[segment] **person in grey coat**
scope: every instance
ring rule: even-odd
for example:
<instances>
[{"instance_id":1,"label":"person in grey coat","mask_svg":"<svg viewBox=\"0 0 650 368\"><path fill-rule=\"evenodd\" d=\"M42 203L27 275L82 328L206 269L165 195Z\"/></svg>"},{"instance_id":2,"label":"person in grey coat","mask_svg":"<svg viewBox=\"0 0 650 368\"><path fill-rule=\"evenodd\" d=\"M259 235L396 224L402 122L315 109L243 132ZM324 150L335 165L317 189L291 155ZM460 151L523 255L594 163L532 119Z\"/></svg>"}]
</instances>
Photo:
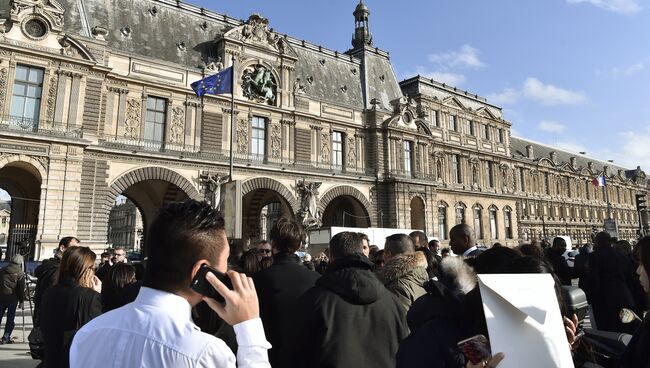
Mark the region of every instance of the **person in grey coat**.
<instances>
[{"instance_id":1,"label":"person in grey coat","mask_svg":"<svg viewBox=\"0 0 650 368\"><path fill-rule=\"evenodd\" d=\"M11 335L15 326L14 320L17 308L22 306L25 296L25 275L23 271L23 258L20 254L12 257L10 264L0 270L0 322L7 311L7 318L5 324L4 332L0 340L0 344L8 344L12 343Z\"/></svg>"}]
</instances>

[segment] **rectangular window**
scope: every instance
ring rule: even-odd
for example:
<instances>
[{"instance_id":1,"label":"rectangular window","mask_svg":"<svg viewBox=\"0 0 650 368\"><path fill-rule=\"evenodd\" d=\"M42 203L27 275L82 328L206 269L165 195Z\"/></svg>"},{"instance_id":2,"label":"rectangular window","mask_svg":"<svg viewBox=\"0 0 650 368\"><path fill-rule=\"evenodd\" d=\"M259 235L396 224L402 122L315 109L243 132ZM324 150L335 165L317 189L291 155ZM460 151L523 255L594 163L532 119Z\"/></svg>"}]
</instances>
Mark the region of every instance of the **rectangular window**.
<instances>
[{"instance_id":1,"label":"rectangular window","mask_svg":"<svg viewBox=\"0 0 650 368\"><path fill-rule=\"evenodd\" d=\"M483 124L482 127L481 134L481 138L487 140L491 139L490 138L489 127L487 124Z\"/></svg>"},{"instance_id":2,"label":"rectangular window","mask_svg":"<svg viewBox=\"0 0 650 368\"><path fill-rule=\"evenodd\" d=\"M412 170L412 158L413 152L412 148L413 142L408 141L404 141L404 169L405 173L410 174Z\"/></svg>"},{"instance_id":3,"label":"rectangular window","mask_svg":"<svg viewBox=\"0 0 650 368\"><path fill-rule=\"evenodd\" d=\"M447 239L446 216L446 212L447 208L444 206L439 206L438 209L438 227L439 237L442 241Z\"/></svg>"},{"instance_id":4,"label":"rectangular window","mask_svg":"<svg viewBox=\"0 0 650 368\"><path fill-rule=\"evenodd\" d=\"M550 195L550 186L549 175L550 174L546 173L544 175L544 193L548 195L549 193Z\"/></svg>"},{"instance_id":5,"label":"rectangular window","mask_svg":"<svg viewBox=\"0 0 650 368\"><path fill-rule=\"evenodd\" d=\"M500 128L498 130L498 137L499 143L504 143L505 141L504 129Z\"/></svg>"},{"instance_id":6,"label":"rectangular window","mask_svg":"<svg viewBox=\"0 0 650 368\"><path fill-rule=\"evenodd\" d=\"M475 136L474 123L473 121L469 120L466 123L466 130L467 134L472 135L470 136Z\"/></svg>"},{"instance_id":7,"label":"rectangular window","mask_svg":"<svg viewBox=\"0 0 650 368\"><path fill-rule=\"evenodd\" d=\"M332 134L332 165L340 167L343 166L343 132L333 131Z\"/></svg>"},{"instance_id":8,"label":"rectangular window","mask_svg":"<svg viewBox=\"0 0 650 368\"><path fill-rule=\"evenodd\" d=\"M486 166L486 171L485 171L487 187L491 188L495 187L494 186L493 163L491 161L487 161L485 162Z\"/></svg>"},{"instance_id":9,"label":"rectangular window","mask_svg":"<svg viewBox=\"0 0 650 368\"><path fill-rule=\"evenodd\" d=\"M455 183L462 183L461 166L460 158L459 155L452 155L452 161L451 165L452 173L452 177L455 181Z\"/></svg>"},{"instance_id":10,"label":"rectangular window","mask_svg":"<svg viewBox=\"0 0 650 368\"><path fill-rule=\"evenodd\" d=\"M149 96L147 99L147 109L144 133L144 139L147 141L158 144L164 142L164 137L166 117L167 101L166 99Z\"/></svg>"},{"instance_id":11,"label":"rectangular window","mask_svg":"<svg viewBox=\"0 0 650 368\"><path fill-rule=\"evenodd\" d=\"M17 65L14 83L10 113L12 118L21 121L26 121L31 122L33 128L37 128L40 110L44 71L42 69L21 65Z\"/></svg>"},{"instance_id":12,"label":"rectangular window","mask_svg":"<svg viewBox=\"0 0 650 368\"><path fill-rule=\"evenodd\" d=\"M490 233L491 239L498 239L499 235L498 236L497 219L497 213L496 209L490 209L489 212L490 229Z\"/></svg>"},{"instance_id":13,"label":"rectangular window","mask_svg":"<svg viewBox=\"0 0 650 368\"><path fill-rule=\"evenodd\" d=\"M475 209L474 207L474 226L475 234L477 239L483 239L482 218L482 212L481 208L476 207Z\"/></svg>"},{"instance_id":14,"label":"rectangular window","mask_svg":"<svg viewBox=\"0 0 650 368\"><path fill-rule=\"evenodd\" d=\"M504 213L504 221L506 234L506 238L508 239L512 239L513 237L512 228L511 211L509 210L505 210Z\"/></svg>"},{"instance_id":15,"label":"rectangular window","mask_svg":"<svg viewBox=\"0 0 650 368\"><path fill-rule=\"evenodd\" d=\"M450 115L449 118L449 130L456 131L458 131L457 120L456 116L454 115Z\"/></svg>"},{"instance_id":16,"label":"rectangular window","mask_svg":"<svg viewBox=\"0 0 650 368\"><path fill-rule=\"evenodd\" d=\"M439 116L438 111L434 110L431 111L432 119L432 125L436 127L440 127Z\"/></svg>"},{"instance_id":17,"label":"rectangular window","mask_svg":"<svg viewBox=\"0 0 650 368\"><path fill-rule=\"evenodd\" d=\"M261 117L252 116L251 133L251 154L260 156L264 156L266 153L265 141L266 137L266 119Z\"/></svg>"}]
</instances>

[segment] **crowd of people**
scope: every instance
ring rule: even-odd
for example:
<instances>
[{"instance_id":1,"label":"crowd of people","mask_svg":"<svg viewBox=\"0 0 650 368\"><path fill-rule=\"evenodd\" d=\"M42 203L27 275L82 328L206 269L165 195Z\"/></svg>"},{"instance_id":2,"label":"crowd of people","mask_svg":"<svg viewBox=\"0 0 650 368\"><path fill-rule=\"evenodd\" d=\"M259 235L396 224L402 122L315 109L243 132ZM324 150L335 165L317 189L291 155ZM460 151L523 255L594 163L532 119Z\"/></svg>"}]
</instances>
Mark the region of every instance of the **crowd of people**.
<instances>
[{"instance_id":1,"label":"crowd of people","mask_svg":"<svg viewBox=\"0 0 650 368\"><path fill-rule=\"evenodd\" d=\"M576 278L592 306L592 323L600 330L635 334L622 357L622 367L650 367L650 320L644 318L639 328L633 330L619 319L619 311L626 307L642 317L647 308L650 285L646 271L650 264L650 236L639 240L635 246L611 238L606 232L596 234L593 245L584 245L571 268L563 255L568 247L564 238L522 244L513 248L495 244L488 248L477 245L473 229L464 223L451 228L449 248L441 248L438 239L429 240L422 231L388 236L382 249L370 243L367 235L346 231L332 236L327 251L314 258L299 251L306 240L302 225L291 219L281 218L273 225L268 238L248 250L232 251L224 227L223 217L208 204L191 200L165 206L151 225L147 242L147 260L135 266L126 262L124 249L116 249L113 254L102 254L98 269L94 253L75 238L63 238L54 257L36 268L35 326L41 330L44 343L43 367L293 367L495 367L508 356L497 353L473 365L458 346L459 341L478 335L489 336L476 274L550 273L554 278L558 305L564 316L567 343L578 366L591 358L583 340L579 338L577 317L571 312L563 296L562 285L571 285ZM195 291L190 285L202 266L207 265L228 276L232 289L210 272L205 278L226 301L222 304ZM22 301L24 296L12 291L11 297L0 297L0 307ZM22 275L7 277L0 275L4 295L7 279L19 281ZM10 337L13 326L8 323L2 341Z\"/></svg>"}]
</instances>

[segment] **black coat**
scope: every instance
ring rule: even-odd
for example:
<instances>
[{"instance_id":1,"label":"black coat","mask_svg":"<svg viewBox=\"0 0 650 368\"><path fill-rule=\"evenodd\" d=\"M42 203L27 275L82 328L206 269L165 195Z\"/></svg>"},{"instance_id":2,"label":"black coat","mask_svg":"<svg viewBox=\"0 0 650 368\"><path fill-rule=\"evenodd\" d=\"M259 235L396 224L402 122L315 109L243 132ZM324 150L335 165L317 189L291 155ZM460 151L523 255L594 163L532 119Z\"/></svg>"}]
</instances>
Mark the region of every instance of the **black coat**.
<instances>
[{"instance_id":1,"label":"black coat","mask_svg":"<svg viewBox=\"0 0 650 368\"><path fill-rule=\"evenodd\" d=\"M570 286L572 285L572 279L578 277L573 268L569 267L567 262L563 255L563 252L559 252L551 248L547 248L545 252L545 256L547 261L552 267L555 274L563 285Z\"/></svg>"},{"instance_id":2,"label":"black coat","mask_svg":"<svg viewBox=\"0 0 650 368\"><path fill-rule=\"evenodd\" d=\"M293 323L296 333L293 367L326 368L368 367L381 368L395 366L395 357L400 342L408 333L404 309L394 295L384 287L372 272L373 264L365 256L358 254L338 260L328 268L327 272L317 281L315 286L301 297L298 306L300 312Z\"/></svg>"},{"instance_id":3,"label":"black coat","mask_svg":"<svg viewBox=\"0 0 650 368\"><path fill-rule=\"evenodd\" d=\"M642 325L638 328L629 344L628 344L621 360L621 368L650 368L650 321L647 317Z\"/></svg>"},{"instance_id":4,"label":"black coat","mask_svg":"<svg viewBox=\"0 0 650 368\"><path fill-rule=\"evenodd\" d=\"M603 331L627 332L627 326L621 323L618 316L621 308L628 308L636 310L636 305L632 292L634 288L634 283L639 282L634 270L625 256L611 247L605 247L595 250L589 257L589 263L585 291L589 301L592 305L597 328Z\"/></svg>"},{"instance_id":5,"label":"black coat","mask_svg":"<svg viewBox=\"0 0 650 368\"><path fill-rule=\"evenodd\" d=\"M55 281L56 275L60 265L60 259L56 258L52 258L43 261L41 265L36 268L34 274L38 278L37 283L35 288L34 301L36 308L40 307L41 302L44 294L49 288L53 286Z\"/></svg>"},{"instance_id":6,"label":"black coat","mask_svg":"<svg viewBox=\"0 0 650 368\"><path fill-rule=\"evenodd\" d=\"M80 286L76 280L69 278L54 286L45 293L40 311L41 328L45 346L44 360L43 364L45 368L69 366L69 350L75 333L88 322L101 314L101 299L100 294L89 288Z\"/></svg>"},{"instance_id":7,"label":"black coat","mask_svg":"<svg viewBox=\"0 0 650 368\"><path fill-rule=\"evenodd\" d=\"M266 336L272 347L269 351L269 359L273 367L286 367L289 361L294 358L294 343L290 340L291 326L295 323L296 305L298 298L315 285L316 281L321 275L306 268L295 254L276 254L272 266L253 275L254 281L260 304L260 316L263 323Z\"/></svg>"},{"instance_id":8,"label":"black coat","mask_svg":"<svg viewBox=\"0 0 650 368\"><path fill-rule=\"evenodd\" d=\"M25 297L25 275L22 269L22 265L13 262L0 270L0 302L7 303L15 303L24 301Z\"/></svg>"}]
</instances>

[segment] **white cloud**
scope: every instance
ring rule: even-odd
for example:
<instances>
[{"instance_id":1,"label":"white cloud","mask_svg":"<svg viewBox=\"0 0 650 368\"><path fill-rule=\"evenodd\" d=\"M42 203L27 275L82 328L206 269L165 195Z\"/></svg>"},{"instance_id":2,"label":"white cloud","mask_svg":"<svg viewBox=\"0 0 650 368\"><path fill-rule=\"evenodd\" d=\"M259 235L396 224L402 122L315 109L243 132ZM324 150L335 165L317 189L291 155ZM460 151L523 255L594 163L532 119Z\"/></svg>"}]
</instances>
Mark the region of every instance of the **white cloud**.
<instances>
[{"instance_id":1,"label":"white cloud","mask_svg":"<svg viewBox=\"0 0 650 368\"><path fill-rule=\"evenodd\" d=\"M560 88L550 84L545 84L539 80L533 77L528 77L524 84L523 91L524 95L545 105L559 105L578 104L586 102L587 100L586 96L580 92L576 92Z\"/></svg>"},{"instance_id":2,"label":"white cloud","mask_svg":"<svg viewBox=\"0 0 650 368\"><path fill-rule=\"evenodd\" d=\"M610 11L621 14L634 14L639 12L642 8L638 0L567 0L567 2L571 4L586 3L590 4L605 10Z\"/></svg>"},{"instance_id":3,"label":"white cloud","mask_svg":"<svg viewBox=\"0 0 650 368\"><path fill-rule=\"evenodd\" d=\"M486 97L489 103L493 103L498 105L507 104L513 104L517 102L520 96L520 92L515 89L511 88L506 88L501 92L488 94Z\"/></svg>"},{"instance_id":4,"label":"white cloud","mask_svg":"<svg viewBox=\"0 0 650 368\"><path fill-rule=\"evenodd\" d=\"M565 131L566 127L566 126L556 121L544 120L545 121L541 121L538 125L538 129L550 133L561 133Z\"/></svg>"},{"instance_id":5,"label":"white cloud","mask_svg":"<svg viewBox=\"0 0 650 368\"><path fill-rule=\"evenodd\" d=\"M436 64L445 69L461 67L476 69L484 67L485 65L479 58L479 50L469 45L464 45L458 50L432 54L427 57L429 61Z\"/></svg>"},{"instance_id":6,"label":"white cloud","mask_svg":"<svg viewBox=\"0 0 650 368\"><path fill-rule=\"evenodd\" d=\"M619 140L618 144L610 145L610 147L618 147L619 151L614 153L615 162L619 162L627 167L631 169L641 166L646 172L650 172L650 146L648 143L650 140L650 127L636 131L625 131L618 134Z\"/></svg>"},{"instance_id":7,"label":"white cloud","mask_svg":"<svg viewBox=\"0 0 650 368\"><path fill-rule=\"evenodd\" d=\"M632 65L621 67L615 67L610 70L610 74L615 78L622 77L627 77L632 76L646 69L646 64L642 62L638 62Z\"/></svg>"}]
</instances>

